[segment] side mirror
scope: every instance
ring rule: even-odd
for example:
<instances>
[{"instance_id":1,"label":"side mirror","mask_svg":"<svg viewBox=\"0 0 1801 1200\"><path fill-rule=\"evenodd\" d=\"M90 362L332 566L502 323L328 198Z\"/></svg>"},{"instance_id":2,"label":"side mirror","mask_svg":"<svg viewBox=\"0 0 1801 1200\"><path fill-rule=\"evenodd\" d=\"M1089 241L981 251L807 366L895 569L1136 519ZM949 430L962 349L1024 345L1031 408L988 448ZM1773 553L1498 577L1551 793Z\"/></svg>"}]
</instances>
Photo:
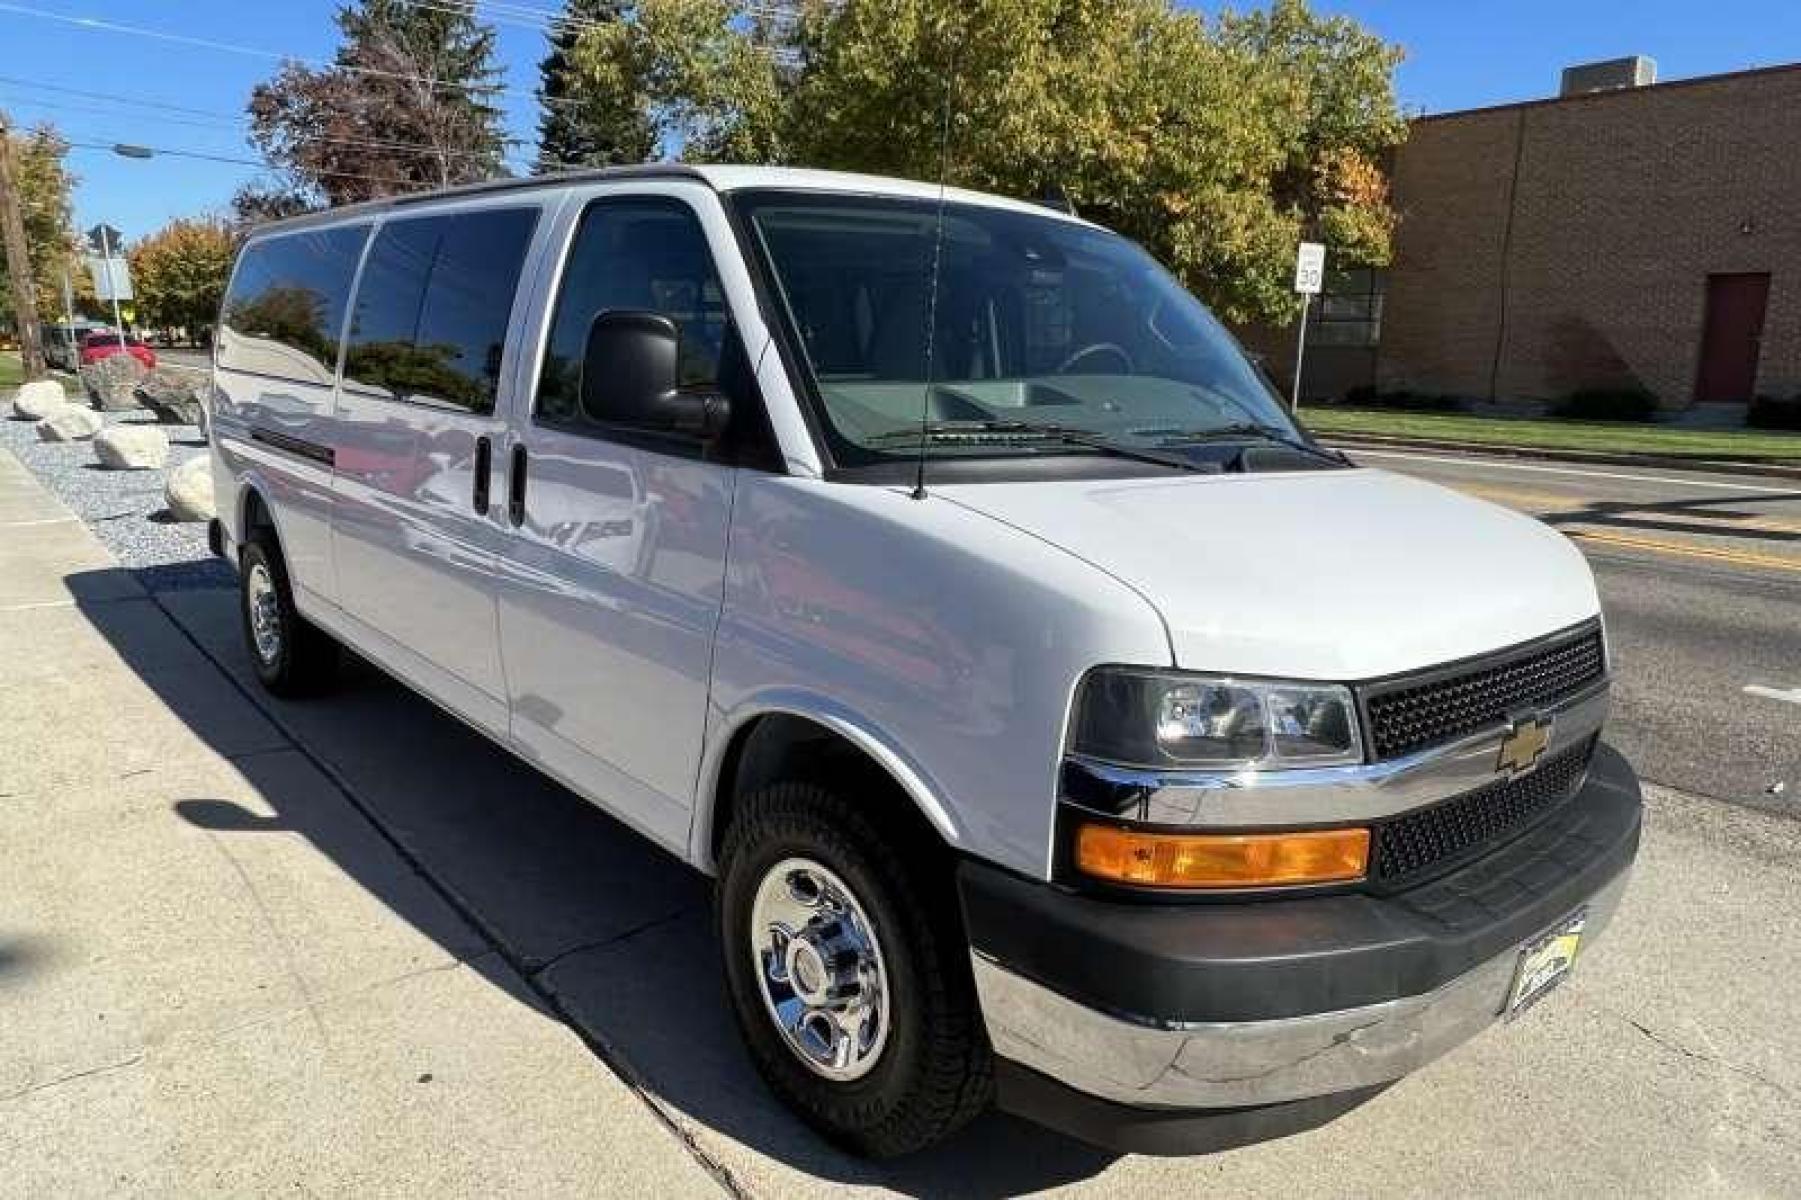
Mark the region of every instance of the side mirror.
<instances>
[{"instance_id":1,"label":"side mirror","mask_svg":"<svg viewBox=\"0 0 1801 1200\"><path fill-rule=\"evenodd\" d=\"M594 421L658 432L674 432L711 440L723 432L729 419L729 404L723 395L680 391L678 383L680 332L674 321L662 314L645 311L607 311L594 318L586 341L579 398L584 415Z\"/></svg>"}]
</instances>

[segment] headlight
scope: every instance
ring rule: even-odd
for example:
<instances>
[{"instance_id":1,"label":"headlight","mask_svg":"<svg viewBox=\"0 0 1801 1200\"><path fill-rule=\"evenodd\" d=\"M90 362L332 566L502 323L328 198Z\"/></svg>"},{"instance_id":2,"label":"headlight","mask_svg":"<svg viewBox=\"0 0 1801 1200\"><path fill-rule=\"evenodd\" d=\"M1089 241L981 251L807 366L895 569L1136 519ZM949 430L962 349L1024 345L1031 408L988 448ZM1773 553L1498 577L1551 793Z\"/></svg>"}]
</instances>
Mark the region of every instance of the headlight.
<instances>
[{"instance_id":1,"label":"headlight","mask_svg":"<svg viewBox=\"0 0 1801 1200\"><path fill-rule=\"evenodd\" d=\"M1354 701L1348 688L1339 685L1253 680L1125 668L1103 668L1090 673L1083 683L1076 708L1071 749L1092 758L1139 767L1178 766L1205 769L1235 769L1337 765L1362 761Z\"/></svg>"}]
</instances>

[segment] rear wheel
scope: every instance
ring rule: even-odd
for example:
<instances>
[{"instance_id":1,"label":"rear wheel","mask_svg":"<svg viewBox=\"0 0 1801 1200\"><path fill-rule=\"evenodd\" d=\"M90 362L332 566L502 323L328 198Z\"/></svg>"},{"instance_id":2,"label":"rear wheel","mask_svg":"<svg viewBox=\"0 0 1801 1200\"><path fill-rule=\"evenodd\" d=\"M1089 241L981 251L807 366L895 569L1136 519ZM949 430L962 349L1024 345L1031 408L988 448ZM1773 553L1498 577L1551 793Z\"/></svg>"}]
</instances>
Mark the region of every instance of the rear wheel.
<instances>
[{"instance_id":1,"label":"rear wheel","mask_svg":"<svg viewBox=\"0 0 1801 1200\"><path fill-rule=\"evenodd\" d=\"M900 821L885 821L867 810L886 798L871 797L858 804L831 785L782 782L742 799L721 853L717 906L727 982L738 1024L758 1069L771 1088L816 1130L857 1153L875 1156L901 1155L939 1140L984 1110L992 1093L992 1060L974 990L966 947L943 848Z\"/></svg>"},{"instance_id":2,"label":"rear wheel","mask_svg":"<svg viewBox=\"0 0 1801 1200\"><path fill-rule=\"evenodd\" d=\"M327 688L336 674L340 649L334 640L300 616L295 606L286 569L278 545L271 536L255 535L245 544L240 557L241 588L240 595L245 641L254 668L261 683L274 694L289 697L315 694Z\"/></svg>"}]
</instances>

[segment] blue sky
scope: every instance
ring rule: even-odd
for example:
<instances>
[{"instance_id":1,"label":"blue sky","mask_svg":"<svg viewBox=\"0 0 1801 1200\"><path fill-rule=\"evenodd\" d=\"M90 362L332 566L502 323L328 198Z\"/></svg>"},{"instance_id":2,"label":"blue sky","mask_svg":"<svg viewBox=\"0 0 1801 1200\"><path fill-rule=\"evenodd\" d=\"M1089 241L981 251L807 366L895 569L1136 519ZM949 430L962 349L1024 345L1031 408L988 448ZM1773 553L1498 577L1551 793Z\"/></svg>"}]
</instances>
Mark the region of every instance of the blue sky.
<instances>
[{"instance_id":1,"label":"blue sky","mask_svg":"<svg viewBox=\"0 0 1801 1200\"><path fill-rule=\"evenodd\" d=\"M30 15L47 12L311 58L329 58L337 43L332 0L0 0L0 106L21 122L51 119L74 141L129 142L237 158L255 157L243 140L242 111L251 86L277 69L277 59L197 45L173 44ZM1350 14L1408 52L1397 85L1408 108L1439 112L1546 96L1554 91L1561 66L1637 52L1653 56L1666 80L1801 60L1801 9L1791 0L1560 0L1314 0L1320 10ZM76 216L82 229L104 219L135 238L173 217L222 207L239 184L259 174L255 167L168 157L128 161L103 151L75 150L70 161L80 178ZM526 23L498 25L509 96L502 101L518 162L530 155L536 115L531 93L544 47L543 31ZM174 112L49 90L50 86L116 95L192 111ZM539 8L556 9L560 0L532 0Z\"/></svg>"}]
</instances>

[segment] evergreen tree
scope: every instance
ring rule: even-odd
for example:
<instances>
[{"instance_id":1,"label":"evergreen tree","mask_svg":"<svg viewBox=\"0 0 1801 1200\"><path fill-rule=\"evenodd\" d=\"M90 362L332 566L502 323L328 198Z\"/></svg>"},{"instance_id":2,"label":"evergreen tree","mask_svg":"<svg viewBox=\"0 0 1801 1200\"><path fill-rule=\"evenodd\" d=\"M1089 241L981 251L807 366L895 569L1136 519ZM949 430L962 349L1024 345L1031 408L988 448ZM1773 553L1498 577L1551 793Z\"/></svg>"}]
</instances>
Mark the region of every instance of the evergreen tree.
<instances>
[{"instance_id":1,"label":"evergreen tree","mask_svg":"<svg viewBox=\"0 0 1801 1200\"><path fill-rule=\"evenodd\" d=\"M615 96L580 87L570 56L579 38L592 28L622 19L628 0L568 0L561 20L550 32L550 51L540 64L541 83L537 92L542 109L539 125L540 143L535 171L545 173L577 167L638 163L653 157L657 143L655 127L641 104L631 97Z\"/></svg>"},{"instance_id":2,"label":"evergreen tree","mask_svg":"<svg viewBox=\"0 0 1801 1200\"><path fill-rule=\"evenodd\" d=\"M253 140L303 195L317 195L334 204L488 178L504 172L500 110L493 101L500 88L493 27L476 21L469 10L401 0L359 0L336 14L343 39L332 66L319 71L292 63L253 91L249 106Z\"/></svg>"}]
</instances>

